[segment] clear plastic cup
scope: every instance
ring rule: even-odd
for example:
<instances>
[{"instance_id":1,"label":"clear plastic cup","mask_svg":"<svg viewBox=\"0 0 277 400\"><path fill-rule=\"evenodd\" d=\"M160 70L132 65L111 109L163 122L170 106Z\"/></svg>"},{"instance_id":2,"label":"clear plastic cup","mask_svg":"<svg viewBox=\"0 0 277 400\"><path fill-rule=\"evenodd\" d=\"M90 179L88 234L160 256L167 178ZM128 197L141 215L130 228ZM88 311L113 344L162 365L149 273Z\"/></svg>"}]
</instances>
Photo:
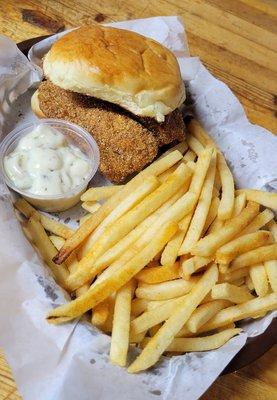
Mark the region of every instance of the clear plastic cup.
<instances>
[{"instance_id":1,"label":"clear plastic cup","mask_svg":"<svg viewBox=\"0 0 277 400\"><path fill-rule=\"evenodd\" d=\"M41 210L51 212L63 211L72 207L79 202L81 194L85 191L90 181L97 171L98 167L99 167L100 157L98 146L92 136L84 129L72 123L66 121L55 119L42 119L38 121L24 125L19 128L17 128L8 134L0 145L0 168L5 181L8 187L21 195L34 206ZM69 143L78 147L86 156L91 166L91 170L86 180L82 182L79 186L74 187L66 193L55 195L34 195L26 191L17 188L8 176L4 167L4 157L12 152L17 146L20 139L35 129L39 125L46 125L56 129L64 135Z\"/></svg>"}]
</instances>

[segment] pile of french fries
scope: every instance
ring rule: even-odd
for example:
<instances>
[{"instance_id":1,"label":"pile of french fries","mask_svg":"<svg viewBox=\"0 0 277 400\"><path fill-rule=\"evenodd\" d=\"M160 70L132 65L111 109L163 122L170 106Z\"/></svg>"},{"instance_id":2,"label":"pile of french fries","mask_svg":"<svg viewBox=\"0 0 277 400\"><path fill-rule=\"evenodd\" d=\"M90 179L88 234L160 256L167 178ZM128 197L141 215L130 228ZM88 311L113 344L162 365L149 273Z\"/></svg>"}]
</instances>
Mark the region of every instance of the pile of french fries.
<instances>
[{"instance_id":1,"label":"pile of french fries","mask_svg":"<svg viewBox=\"0 0 277 400\"><path fill-rule=\"evenodd\" d=\"M57 324L69 321L85 314L90 318L92 324L111 336L110 361L116 365L126 366L129 346L139 346L143 350L127 370L132 373L142 371L154 365L163 354L183 353L193 351L203 351L218 348L241 331L234 323L246 318L258 318L277 307L277 226L272 209L277 209L277 194L251 190L235 190L233 177L222 154L197 121L193 119L188 125L187 139L170 150L124 185L93 188L88 189L82 196L83 206L88 212L80 221L80 227L75 231L36 210L23 199L19 199L15 204L16 209L24 215L23 230L51 270L56 281L71 294L73 300L50 311L47 321Z\"/></svg>"}]
</instances>

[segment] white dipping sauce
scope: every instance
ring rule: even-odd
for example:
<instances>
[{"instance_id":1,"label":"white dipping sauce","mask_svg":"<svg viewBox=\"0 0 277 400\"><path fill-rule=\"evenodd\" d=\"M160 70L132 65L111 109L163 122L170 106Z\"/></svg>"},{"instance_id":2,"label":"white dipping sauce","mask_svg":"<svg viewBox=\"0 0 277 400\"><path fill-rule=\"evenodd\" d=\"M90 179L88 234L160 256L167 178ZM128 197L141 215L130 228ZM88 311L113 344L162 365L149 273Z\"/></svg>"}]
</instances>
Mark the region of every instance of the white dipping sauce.
<instances>
[{"instance_id":1,"label":"white dipping sauce","mask_svg":"<svg viewBox=\"0 0 277 400\"><path fill-rule=\"evenodd\" d=\"M7 174L17 188L34 195L50 196L61 195L77 187L86 181L91 171L90 164L85 154L83 154L79 148L69 143L64 135L54 128L44 125L38 125L35 129L20 139L15 150L4 158L4 167Z\"/></svg>"}]
</instances>

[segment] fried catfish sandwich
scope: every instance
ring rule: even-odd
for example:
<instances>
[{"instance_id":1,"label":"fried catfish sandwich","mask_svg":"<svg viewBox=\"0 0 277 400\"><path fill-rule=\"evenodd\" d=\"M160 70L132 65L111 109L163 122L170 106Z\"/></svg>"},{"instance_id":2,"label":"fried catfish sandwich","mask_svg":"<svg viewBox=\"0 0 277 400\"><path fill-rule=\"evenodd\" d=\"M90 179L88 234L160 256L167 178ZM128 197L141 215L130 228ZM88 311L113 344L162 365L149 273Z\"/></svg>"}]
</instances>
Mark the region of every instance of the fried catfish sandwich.
<instances>
[{"instance_id":1,"label":"fried catfish sandwich","mask_svg":"<svg viewBox=\"0 0 277 400\"><path fill-rule=\"evenodd\" d=\"M159 148L174 141L184 140L184 123L179 109L185 98L185 92L177 60L171 51L153 40L130 31L97 25L92 25L79 28L68 33L54 43L44 58L43 67L46 80L42 82L32 98L32 109L38 117L63 119L77 124L89 131L98 144L100 152L100 170L107 178L116 183L123 181L130 175L141 170L157 156Z\"/></svg>"}]
</instances>

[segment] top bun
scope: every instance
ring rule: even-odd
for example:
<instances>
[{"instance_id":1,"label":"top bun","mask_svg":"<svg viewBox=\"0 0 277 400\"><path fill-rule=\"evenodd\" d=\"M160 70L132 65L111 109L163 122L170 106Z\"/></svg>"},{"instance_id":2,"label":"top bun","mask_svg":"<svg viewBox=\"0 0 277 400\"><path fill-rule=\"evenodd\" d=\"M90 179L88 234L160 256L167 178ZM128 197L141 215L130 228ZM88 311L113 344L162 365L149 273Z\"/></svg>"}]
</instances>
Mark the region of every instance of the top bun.
<instances>
[{"instance_id":1,"label":"top bun","mask_svg":"<svg viewBox=\"0 0 277 400\"><path fill-rule=\"evenodd\" d=\"M70 32L54 43L50 50L45 57L43 65L45 75L54 84L64 89L92 96L121 106L136 115L155 118L159 122L164 121L164 117L182 104L185 98L185 91L177 61L172 52L160 44L151 39L130 31L97 25L93 25L79 28Z\"/></svg>"}]
</instances>

